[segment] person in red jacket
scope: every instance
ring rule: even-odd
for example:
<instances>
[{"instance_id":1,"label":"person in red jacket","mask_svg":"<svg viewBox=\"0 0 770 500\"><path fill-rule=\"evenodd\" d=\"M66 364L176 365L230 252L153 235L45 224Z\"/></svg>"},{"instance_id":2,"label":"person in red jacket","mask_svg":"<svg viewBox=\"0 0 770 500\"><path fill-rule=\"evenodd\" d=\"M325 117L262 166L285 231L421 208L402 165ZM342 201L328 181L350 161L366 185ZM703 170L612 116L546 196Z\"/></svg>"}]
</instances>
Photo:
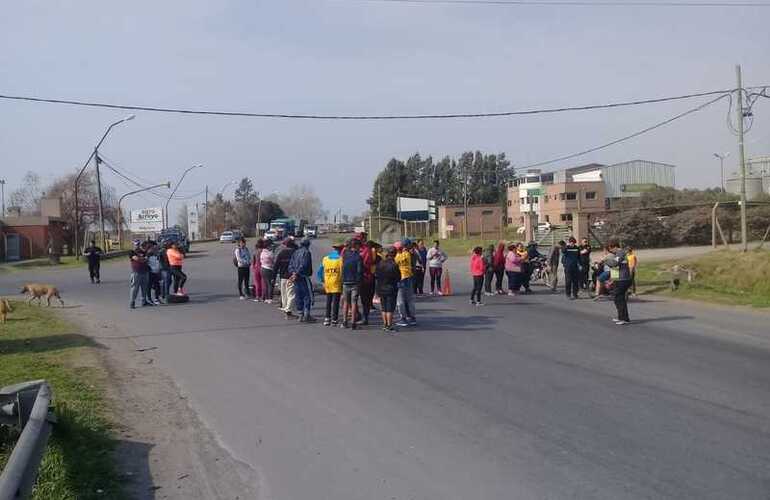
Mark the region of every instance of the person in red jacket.
<instances>
[{"instance_id":1,"label":"person in red jacket","mask_svg":"<svg viewBox=\"0 0 770 500\"><path fill-rule=\"evenodd\" d=\"M484 282L484 278L486 267L482 254L483 250L479 245L473 249L470 262L470 270L473 280L473 289L470 301L471 305L482 306L482 290Z\"/></svg>"},{"instance_id":2,"label":"person in red jacket","mask_svg":"<svg viewBox=\"0 0 770 500\"><path fill-rule=\"evenodd\" d=\"M495 287L497 295L504 295L505 293L503 289L503 277L505 273L505 243L500 240L493 256L493 268L495 276Z\"/></svg>"}]
</instances>

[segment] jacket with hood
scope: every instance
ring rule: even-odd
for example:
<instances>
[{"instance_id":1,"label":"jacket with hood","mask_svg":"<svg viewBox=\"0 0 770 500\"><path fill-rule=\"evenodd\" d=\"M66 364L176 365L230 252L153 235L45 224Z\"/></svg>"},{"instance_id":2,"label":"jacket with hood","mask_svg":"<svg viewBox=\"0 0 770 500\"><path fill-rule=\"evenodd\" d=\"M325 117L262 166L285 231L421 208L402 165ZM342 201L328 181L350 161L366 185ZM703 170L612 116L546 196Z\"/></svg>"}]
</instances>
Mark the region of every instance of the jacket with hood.
<instances>
[{"instance_id":1,"label":"jacket with hood","mask_svg":"<svg viewBox=\"0 0 770 500\"><path fill-rule=\"evenodd\" d=\"M375 273L376 277L376 289L377 293L380 297L387 296L391 296L396 294L398 290L398 285L401 280L401 275L399 267L394 260L385 258L377 264Z\"/></svg>"},{"instance_id":2,"label":"jacket with hood","mask_svg":"<svg viewBox=\"0 0 770 500\"><path fill-rule=\"evenodd\" d=\"M234 249L234 257L237 263L237 267L244 268L248 268L251 262L251 254L248 248L239 246Z\"/></svg>"},{"instance_id":3,"label":"jacket with hood","mask_svg":"<svg viewBox=\"0 0 770 500\"><path fill-rule=\"evenodd\" d=\"M433 247L428 250L426 256L428 267L433 268L442 268L443 264L447 259L447 255L440 249Z\"/></svg>"},{"instance_id":4,"label":"jacket with hood","mask_svg":"<svg viewBox=\"0 0 770 500\"><path fill-rule=\"evenodd\" d=\"M324 291L328 294L342 292L342 260L338 251L335 249L323 258L321 265L318 269L316 276L317 280L324 284Z\"/></svg>"},{"instance_id":5,"label":"jacket with hood","mask_svg":"<svg viewBox=\"0 0 770 500\"><path fill-rule=\"evenodd\" d=\"M293 254L289 263L288 270L289 274L296 274L302 277L310 277L312 274L312 256L309 248L310 244L310 240L303 240L300 245L300 246Z\"/></svg>"},{"instance_id":6,"label":"jacket with hood","mask_svg":"<svg viewBox=\"0 0 770 500\"><path fill-rule=\"evenodd\" d=\"M477 254L473 253L471 257L470 264L470 269L471 275L475 277L484 276L485 272L485 264L482 255Z\"/></svg>"},{"instance_id":7,"label":"jacket with hood","mask_svg":"<svg viewBox=\"0 0 770 500\"><path fill-rule=\"evenodd\" d=\"M290 279L291 274L288 270L289 263L293 254L296 250L296 245L292 242L284 245L277 254L274 265L274 270L281 279Z\"/></svg>"},{"instance_id":8,"label":"jacket with hood","mask_svg":"<svg viewBox=\"0 0 770 500\"><path fill-rule=\"evenodd\" d=\"M363 261L359 252L351 249L344 249L342 255L342 276L343 284L348 285L355 285L360 284L363 276Z\"/></svg>"}]
</instances>

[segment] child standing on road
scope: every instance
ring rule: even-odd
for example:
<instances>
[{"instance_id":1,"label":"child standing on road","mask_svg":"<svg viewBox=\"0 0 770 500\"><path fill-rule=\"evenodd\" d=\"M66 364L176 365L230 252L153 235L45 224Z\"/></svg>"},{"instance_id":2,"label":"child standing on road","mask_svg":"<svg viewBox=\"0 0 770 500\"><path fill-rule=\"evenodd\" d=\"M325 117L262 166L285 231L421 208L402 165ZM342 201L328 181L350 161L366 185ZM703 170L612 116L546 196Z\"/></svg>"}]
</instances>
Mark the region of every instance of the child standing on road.
<instances>
[{"instance_id":1,"label":"child standing on road","mask_svg":"<svg viewBox=\"0 0 770 500\"><path fill-rule=\"evenodd\" d=\"M471 305L482 306L482 301L481 297L486 267L482 254L483 250L479 245L473 249L470 262L470 270L473 281L473 288L470 301Z\"/></svg>"}]
</instances>

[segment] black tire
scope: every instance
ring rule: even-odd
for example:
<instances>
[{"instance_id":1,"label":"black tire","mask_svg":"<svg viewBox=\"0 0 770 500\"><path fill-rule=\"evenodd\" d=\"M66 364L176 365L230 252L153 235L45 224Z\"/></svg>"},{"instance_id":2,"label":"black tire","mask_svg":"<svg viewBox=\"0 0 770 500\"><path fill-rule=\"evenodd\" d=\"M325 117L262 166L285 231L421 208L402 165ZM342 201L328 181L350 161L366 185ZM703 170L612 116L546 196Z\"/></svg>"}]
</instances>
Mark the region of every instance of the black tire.
<instances>
[{"instance_id":1,"label":"black tire","mask_svg":"<svg viewBox=\"0 0 770 500\"><path fill-rule=\"evenodd\" d=\"M169 304L180 303L185 303L189 302L189 296L187 295L178 295L172 294L168 296L168 302Z\"/></svg>"}]
</instances>

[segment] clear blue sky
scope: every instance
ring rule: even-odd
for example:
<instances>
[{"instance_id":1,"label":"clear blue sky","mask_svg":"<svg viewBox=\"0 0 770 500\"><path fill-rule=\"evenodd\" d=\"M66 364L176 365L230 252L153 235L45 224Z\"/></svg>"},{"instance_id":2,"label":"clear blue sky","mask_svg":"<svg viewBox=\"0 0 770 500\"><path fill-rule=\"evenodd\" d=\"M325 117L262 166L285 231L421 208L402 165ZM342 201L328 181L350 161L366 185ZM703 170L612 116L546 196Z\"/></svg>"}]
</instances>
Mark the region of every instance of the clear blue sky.
<instances>
[{"instance_id":1,"label":"clear blue sky","mask_svg":"<svg viewBox=\"0 0 770 500\"><path fill-rule=\"evenodd\" d=\"M64 2L29 1L5 3L0 21L0 93L19 94L137 104L267 112L377 114L491 111L605 102L734 87L734 64L742 63L747 85L770 84L768 9L733 8L527 7L378 4L339 0ZM147 180L175 179L189 164L202 163L208 167L191 175L179 190L190 195L208 184L215 192L229 179L250 176L262 192L282 191L295 182L314 185L327 210L362 211L374 177L391 156L404 157L416 151L436 156L455 155L469 148L505 153L518 165L569 153L623 136L698 104L694 101L609 111L480 120L402 122L318 122L242 119L137 113L137 119L116 129L102 150L107 157ZM107 123L126 115L116 111L0 101L0 177L7 178L7 191L14 189L26 170L33 170L48 180L82 164ZM735 139L726 126L726 103L722 103L652 134L557 167L593 161L608 163L643 157L678 165L678 185L700 187L719 185L719 170L714 151L736 151ZM748 155L770 154L770 99L757 103L755 125L747 139ZM128 188L112 177L107 179L121 194ZM134 206L159 204L137 198Z\"/></svg>"}]
</instances>

